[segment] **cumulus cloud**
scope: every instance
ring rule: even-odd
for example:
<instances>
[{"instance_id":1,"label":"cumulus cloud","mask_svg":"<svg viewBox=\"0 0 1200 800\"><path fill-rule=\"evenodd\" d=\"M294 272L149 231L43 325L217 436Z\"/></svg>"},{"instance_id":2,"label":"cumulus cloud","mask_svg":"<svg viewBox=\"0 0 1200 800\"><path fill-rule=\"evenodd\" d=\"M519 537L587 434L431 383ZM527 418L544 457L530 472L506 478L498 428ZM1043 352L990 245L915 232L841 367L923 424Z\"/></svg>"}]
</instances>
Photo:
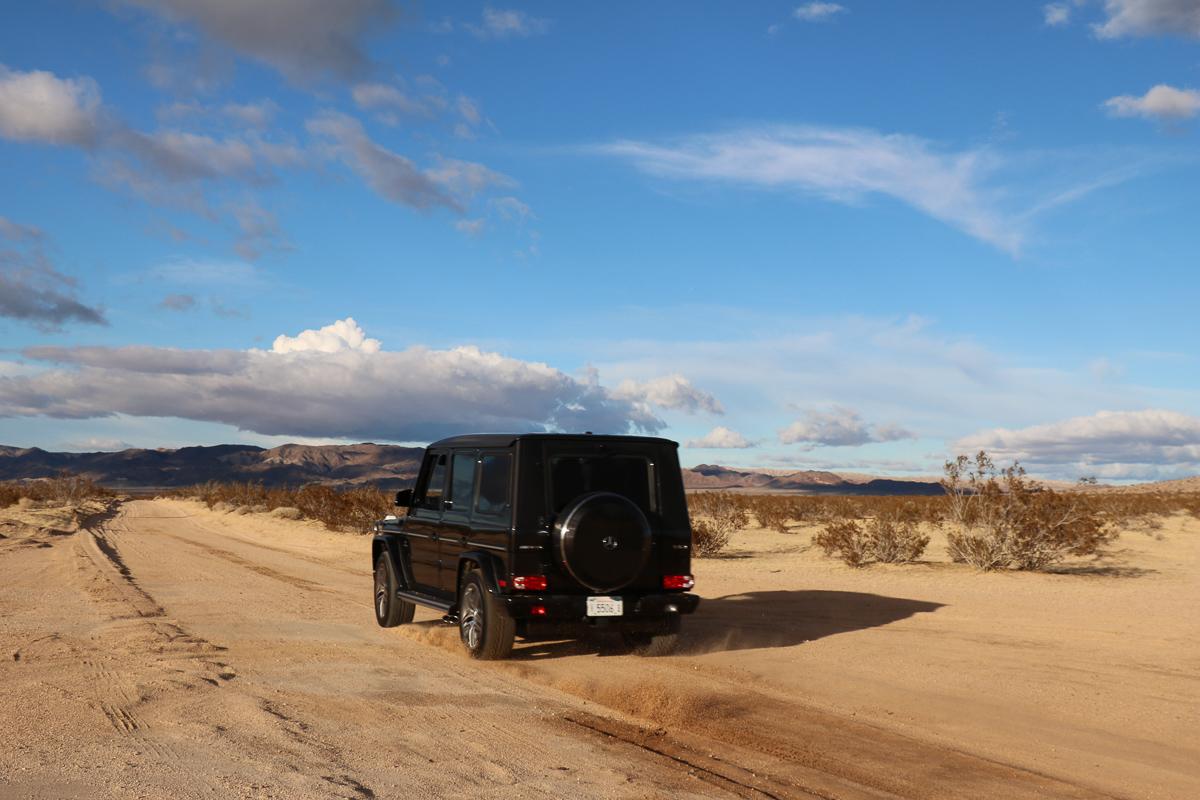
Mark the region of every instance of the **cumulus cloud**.
<instances>
[{"instance_id":1,"label":"cumulus cloud","mask_svg":"<svg viewBox=\"0 0 1200 800\"><path fill-rule=\"evenodd\" d=\"M715 414L724 414L724 409L718 400L710 394L693 386L687 378L678 374L674 374L640 383L630 379L621 382L614 392L614 396L623 399L687 413L705 412Z\"/></svg>"},{"instance_id":2,"label":"cumulus cloud","mask_svg":"<svg viewBox=\"0 0 1200 800\"><path fill-rule=\"evenodd\" d=\"M56 270L44 250L45 237L41 231L31 226L15 223L0 217L0 317L29 322L44 330L56 330L68 322L108 325L103 313L98 307L83 304L76 296L77 280Z\"/></svg>"},{"instance_id":3,"label":"cumulus cloud","mask_svg":"<svg viewBox=\"0 0 1200 800\"><path fill-rule=\"evenodd\" d=\"M41 71L19 72L0 65L0 136L15 140L64 145L89 146L96 137L100 123L101 94L97 84L90 78L60 78L49 72Z\"/></svg>"},{"instance_id":4,"label":"cumulus cloud","mask_svg":"<svg viewBox=\"0 0 1200 800\"><path fill-rule=\"evenodd\" d=\"M365 353L376 353L380 351L381 343L378 339L367 338L363 330L351 316L316 330L305 330L295 337L280 335L273 341L272 352L277 353L315 352L332 353L347 351L357 351Z\"/></svg>"},{"instance_id":5,"label":"cumulus cloud","mask_svg":"<svg viewBox=\"0 0 1200 800\"><path fill-rule=\"evenodd\" d=\"M837 3L825 2L809 2L795 8L792 15L798 20L812 22L827 21L840 14L846 13L849 9Z\"/></svg>"},{"instance_id":6,"label":"cumulus cloud","mask_svg":"<svg viewBox=\"0 0 1200 800\"><path fill-rule=\"evenodd\" d=\"M490 39L522 38L544 33L549 30L549 20L533 17L520 10L485 7L480 22L476 24L467 24L467 29L480 39Z\"/></svg>"},{"instance_id":7,"label":"cumulus cloud","mask_svg":"<svg viewBox=\"0 0 1200 800\"><path fill-rule=\"evenodd\" d=\"M953 443L958 452L972 452L983 449L998 460L1018 460L1031 469L1071 477L1091 474L1111 478L1159 477L1184 472L1193 473L1200 468L1200 417L1163 409L1146 409L1138 411L1106 411L1047 424L1018 429L999 428L981 431Z\"/></svg>"},{"instance_id":8,"label":"cumulus cloud","mask_svg":"<svg viewBox=\"0 0 1200 800\"><path fill-rule=\"evenodd\" d=\"M720 181L748 187L807 192L837 202L853 204L872 194L891 197L986 242L1011 252L1018 250L1023 236L1017 217L1001 212L985 182L996 161L988 151L946 152L917 137L866 130L796 126L746 129L720 134L692 136L668 145L624 140L600 148L601 152L628 159L645 172L672 179Z\"/></svg>"},{"instance_id":9,"label":"cumulus cloud","mask_svg":"<svg viewBox=\"0 0 1200 800\"><path fill-rule=\"evenodd\" d=\"M827 412L816 410L808 410L803 417L778 432L782 444L800 444L810 447L833 446L860 446L865 444L915 438L913 434L893 425L872 425L864 421L859 413L852 409L838 406Z\"/></svg>"},{"instance_id":10,"label":"cumulus cloud","mask_svg":"<svg viewBox=\"0 0 1200 800\"><path fill-rule=\"evenodd\" d=\"M703 449L743 449L751 447L755 444L748 440L740 433L723 426L716 426L701 438L689 440L685 443L685 447Z\"/></svg>"},{"instance_id":11,"label":"cumulus cloud","mask_svg":"<svg viewBox=\"0 0 1200 800\"><path fill-rule=\"evenodd\" d=\"M1200 39L1200 4L1192 0L1105 0L1106 20L1095 28L1100 38L1115 38L1132 36L1176 35Z\"/></svg>"},{"instance_id":12,"label":"cumulus cloud","mask_svg":"<svg viewBox=\"0 0 1200 800\"><path fill-rule=\"evenodd\" d=\"M1200 91L1189 89L1178 89L1162 83L1153 87L1141 96L1121 95L1108 99L1103 105L1112 116L1154 118L1161 120L1180 120L1193 117L1200 113Z\"/></svg>"},{"instance_id":13,"label":"cumulus cloud","mask_svg":"<svg viewBox=\"0 0 1200 800\"><path fill-rule=\"evenodd\" d=\"M143 8L170 21L194 26L210 37L250 57L268 64L291 77L309 77L327 74L340 79L349 79L366 72L372 63L361 42L368 35L387 26L397 18L398 12L390 0L281 0L125 0L126 4Z\"/></svg>"},{"instance_id":14,"label":"cumulus cloud","mask_svg":"<svg viewBox=\"0 0 1200 800\"><path fill-rule=\"evenodd\" d=\"M260 434L411 441L476 430L660 431L664 425L647 403L622 397L600 385L594 372L581 381L543 363L523 361L469 346L440 351L418 346L391 352L366 335L353 319L347 318L326 327L277 338L271 350L190 350L150 347L37 347L22 351L25 358L56 365L35 373L21 372L0 379L0 417L45 416L70 420L116 415L175 417L228 424Z\"/></svg>"}]
</instances>

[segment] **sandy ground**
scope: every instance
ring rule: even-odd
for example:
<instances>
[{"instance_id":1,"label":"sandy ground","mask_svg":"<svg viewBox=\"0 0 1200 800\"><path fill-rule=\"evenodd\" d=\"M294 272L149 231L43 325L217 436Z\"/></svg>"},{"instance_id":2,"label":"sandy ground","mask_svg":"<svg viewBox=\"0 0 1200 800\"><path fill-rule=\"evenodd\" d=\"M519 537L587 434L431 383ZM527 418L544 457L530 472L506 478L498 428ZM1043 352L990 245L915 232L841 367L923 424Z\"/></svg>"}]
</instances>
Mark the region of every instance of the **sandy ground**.
<instances>
[{"instance_id":1,"label":"sandy ground","mask_svg":"<svg viewBox=\"0 0 1200 800\"><path fill-rule=\"evenodd\" d=\"M698 589L707 599L685 627L684 651L668 658L612 653L589 643L519 644L510 663L473 663L460 652L455 633L421 610L414 625L380 630L372 619L368 538L326 532L314 524L210 512L194 502L136 501L83 519L54 510L0 511L0 798L389 798L393 797L758 798L1187 798L1200 796L1200 522L1172 516L1157 536L1126 532L1110 558L1053 575L984 574L946 563L936 541L928 564L851 570L809 548L810 533L743 532L726 558L696 562Z\"/></svg>"}]
</instances>

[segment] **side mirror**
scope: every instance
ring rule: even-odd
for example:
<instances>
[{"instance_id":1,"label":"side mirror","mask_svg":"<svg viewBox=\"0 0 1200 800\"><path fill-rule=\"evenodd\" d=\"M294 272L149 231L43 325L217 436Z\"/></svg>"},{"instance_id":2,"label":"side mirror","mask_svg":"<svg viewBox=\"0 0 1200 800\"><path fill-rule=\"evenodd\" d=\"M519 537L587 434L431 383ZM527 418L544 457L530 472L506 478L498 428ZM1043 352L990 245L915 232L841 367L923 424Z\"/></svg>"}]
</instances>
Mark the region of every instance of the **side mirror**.
<instances>
[{"instance_id":1,"label":"side mirror","mask_svg":"<svg viewBox=\"0 0 1200 800\"><path fill-rule=\"evenodd\" d=\"M413 493L413 489L404 489L398 491L395 496L395 501L394 505L398 507L409 508L412 502Z\"/></svg>"}]
</instances>

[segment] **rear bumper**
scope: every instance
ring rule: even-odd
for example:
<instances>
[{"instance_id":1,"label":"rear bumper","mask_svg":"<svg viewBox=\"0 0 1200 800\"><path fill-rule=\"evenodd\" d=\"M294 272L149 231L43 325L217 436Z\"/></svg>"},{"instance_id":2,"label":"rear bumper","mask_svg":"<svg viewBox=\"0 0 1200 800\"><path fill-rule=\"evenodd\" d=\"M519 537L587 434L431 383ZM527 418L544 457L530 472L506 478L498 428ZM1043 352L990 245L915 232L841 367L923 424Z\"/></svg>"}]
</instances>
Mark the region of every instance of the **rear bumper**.
<instances>
[{"instance_id":1,"label":"rear bumper","mask_svg":"<svg viewBox=\"0 0 1200 800\"><path fill-rule=\"evenodd\" d=\"M587 612L587 595L521 594L501 595L510 616L517 620L534 620L540 622L586 623L596 625L607 625L665 619L695 612L700 600L698 595L680 592L643 595L612 595L621 597L623 601L623 615L618 617L588 617ZM544 608L545 613L534 616L533 609L536 605Z\"/></svg>"}]
</instances>

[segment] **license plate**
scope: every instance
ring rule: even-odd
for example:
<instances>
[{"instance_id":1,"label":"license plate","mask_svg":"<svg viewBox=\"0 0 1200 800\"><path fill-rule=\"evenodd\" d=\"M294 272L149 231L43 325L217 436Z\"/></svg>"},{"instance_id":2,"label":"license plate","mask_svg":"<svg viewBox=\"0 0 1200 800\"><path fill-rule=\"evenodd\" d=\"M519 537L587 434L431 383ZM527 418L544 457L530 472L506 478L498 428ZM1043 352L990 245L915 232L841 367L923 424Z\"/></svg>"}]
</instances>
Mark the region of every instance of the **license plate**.
<instances>
[{"instance_id":1,"label":"license plate","mask_svg":"<svg viewBox=\"0 0 1200 800\"><path fill-rule=\"evenodd\" d=\"M587 615L599 617L604 616L621 616L623 613L623 600L619 597L587 597Z\"/></svg>"}]
</instances>

